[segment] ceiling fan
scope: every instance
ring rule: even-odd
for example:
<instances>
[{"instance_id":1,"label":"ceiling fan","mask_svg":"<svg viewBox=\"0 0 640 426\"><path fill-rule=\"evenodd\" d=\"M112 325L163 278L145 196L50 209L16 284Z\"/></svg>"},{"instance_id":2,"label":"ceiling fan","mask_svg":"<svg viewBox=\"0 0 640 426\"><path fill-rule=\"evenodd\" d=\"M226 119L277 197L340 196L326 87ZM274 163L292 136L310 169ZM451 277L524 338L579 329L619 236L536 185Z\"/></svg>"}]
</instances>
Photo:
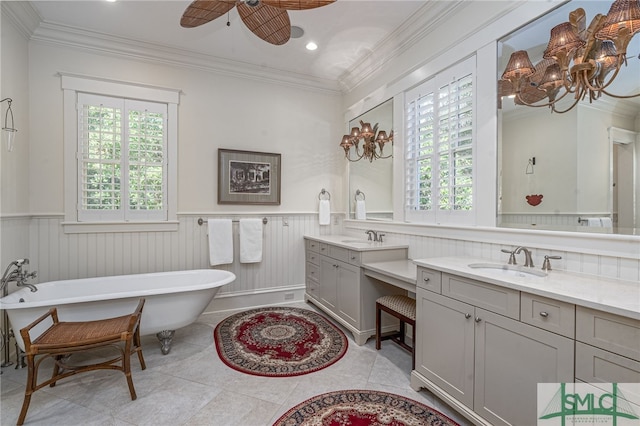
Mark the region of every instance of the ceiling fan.
<instances>
[{"instance_id":1,"label":"ceiling fan","mask_svg":"<svg viewBox=\"0 0 640 426\"><path fill-rule=\"evenodd\" d=\"M200 0L195 0L185 10L180 21L181 27L192 28L205 24L227 13L235 6L244 24L256 35L263 40L275 45L285 44L291 38L291 26L287 10L303 10L315 8L331 4L337 0L214 0L210 1Z\"/></svg>"}]
</instances>

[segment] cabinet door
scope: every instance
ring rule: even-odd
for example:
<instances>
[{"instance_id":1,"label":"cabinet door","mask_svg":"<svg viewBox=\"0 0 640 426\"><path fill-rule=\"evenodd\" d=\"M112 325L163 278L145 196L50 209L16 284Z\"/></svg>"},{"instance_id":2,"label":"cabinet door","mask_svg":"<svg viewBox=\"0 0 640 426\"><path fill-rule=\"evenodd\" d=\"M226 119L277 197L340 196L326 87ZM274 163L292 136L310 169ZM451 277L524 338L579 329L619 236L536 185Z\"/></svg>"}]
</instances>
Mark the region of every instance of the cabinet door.
<instances>
[{"instance_id":1,"label":"cabinet door","mask_svg":"<svg viewBox=\"0 0 640 426\"><path fill-rule=\"evenodd\" d=\"M332 311L336 312L337 294L337 289L336 285L337 277L337 261L326 256L320 256L320 273L319 288L318 292L321 302Z\"/></svg>"},{"instance_id":2,"label":"cabinet door","mask_svg":"<svg viewBox=\"0 0 640 426\"><path fill-rule=\"evenodd\" d=\"M474 363L474 324L473 317L474 309L471 305L445 297L422 288L418 287L416 297L417 302L416 343L416 364L415 368L418 372L461 402L471 408L473 403Z\"/></svg>"},{"instance_id":3,"label":"cabinet door","mask_svg":"<svg viewBox=\"0 0 640 426\"><path fill-rule=\"evenodd\" d=\"M337 262L337 300L338 312L341 317L350 324L359 329L360 329L360 284L359 277L361 268L341 262Z\"/></svg>"},{"instance_id":4,"label":"cabinet door","mask_svg":"<svg viewBox=\"0 0 640 426\"><path fill-rule=\"evenodd\" d=\"M475 349L476 353L474 399L474 411L495 425L535 425L537 417L537 383L574 382L574 349L573 340L481 309L476 307L476 330Z\"/></svg>"}]
</instances>

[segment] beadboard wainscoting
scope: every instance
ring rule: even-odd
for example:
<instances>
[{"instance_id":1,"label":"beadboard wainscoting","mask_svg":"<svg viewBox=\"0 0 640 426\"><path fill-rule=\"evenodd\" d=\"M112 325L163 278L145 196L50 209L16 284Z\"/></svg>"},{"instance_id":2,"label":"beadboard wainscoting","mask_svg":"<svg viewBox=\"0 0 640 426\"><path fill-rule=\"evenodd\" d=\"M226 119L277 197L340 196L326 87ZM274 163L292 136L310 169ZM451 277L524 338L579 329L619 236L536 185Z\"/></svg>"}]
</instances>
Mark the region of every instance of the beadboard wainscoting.
<instances>
[{"instance_id":1,"label":"beadboard wainscoting","mask_svg":"<svg viewBox=\"0 0 640 426\"><path fill-rule=\"evenodd\" d=\"M62 226L63 216L54 215L1 219L2 242L2 259L4 263L23 257L30 257L30 270L38 270L38 278L35 282L141 273L210 268L206 218L267 218L268 222L264 227L263 260L259 263L243 264L239 262L238 222L233 222L234 252L234 263L215 267L236 273L237 279L231 284L223 287L208 310L221 310L294 300L302 300L304 289L304 270L305 264L303 235L307 234L320 235L340 232L336 228L341 221L340 214L335 214L330 226L319 226L317 213L239 214L201 214L180 215L178 232L133 232L65 234ZM204 224L198 225L198 218L203 218Z\"/></svg>"},{"instance_id":2,"label":"beadboard wainscoting","mask_svg":"<svg viewBox=\"0 0 640 426\"><path fill-rule=\"evenodd\" d=\"M534 231L519 229L476 227L433 226L394 222L368 222L345 220L343 224L343 233L352 236L363 236L365 230L370 229L385 233L385 241L396 244L409 244L409 258L414 259L448 256L476 257L507 263L508 255L500 251L504 248L512 250L521 244L531 249L536 267L541 267L545 255L559 255L563 259L551 261L553 269L637 282L640 286L640 245L636 236L579 233L571 232ZM524 258L517 258L520 264L524 263Z\"/></svg>"}]
</instances>

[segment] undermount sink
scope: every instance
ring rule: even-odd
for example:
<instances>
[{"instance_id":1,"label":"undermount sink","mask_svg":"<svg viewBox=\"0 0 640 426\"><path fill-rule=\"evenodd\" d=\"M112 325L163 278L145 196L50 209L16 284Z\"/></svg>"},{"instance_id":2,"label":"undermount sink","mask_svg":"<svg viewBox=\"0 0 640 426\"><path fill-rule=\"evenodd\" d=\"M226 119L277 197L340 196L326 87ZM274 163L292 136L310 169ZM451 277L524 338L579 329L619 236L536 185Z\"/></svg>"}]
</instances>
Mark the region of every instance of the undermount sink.
<instances>
[{"instance_id":1,"label":"undermount sink","mask_svg":"<svg viewBox=\"0 0 640 426\"><path fill-rule=\"evenodd\" d=\"M472 263L468 265L470 268L486 270L488 272L494 272L498 275L503 275L515 277L527 277L531 278L548 276L547 273L542 271L515 265L511 265L487 263Z\"/></svg>"},{"instance_id":2,"label":"undermount sink","mask_svg":"<svg viewBox=\"0 0 640 426\"><path fill-rule=\"evenodd\" d=\"M373 241L361 240L353 239L349 239L347 240L343 240L340 242L347 244L362 244L369 245L374 243Z\"/></svg>"}]
</instances>

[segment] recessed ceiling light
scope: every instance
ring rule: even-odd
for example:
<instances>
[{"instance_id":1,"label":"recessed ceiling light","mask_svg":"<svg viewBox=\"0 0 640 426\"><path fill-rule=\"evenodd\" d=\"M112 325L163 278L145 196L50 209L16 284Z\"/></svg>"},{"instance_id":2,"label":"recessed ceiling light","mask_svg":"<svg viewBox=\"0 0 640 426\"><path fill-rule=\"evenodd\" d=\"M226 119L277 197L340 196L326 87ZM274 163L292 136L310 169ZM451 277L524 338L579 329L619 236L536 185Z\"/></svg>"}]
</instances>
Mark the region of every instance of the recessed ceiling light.
<instances>
[{"instance_id":1,"label":"recessed ceiling light","mask_svg":"<svg viewBox=\"0 0 640 426\"><path fill-rule=\"evenodd\" d=\"M292 38L296 39L301 37L304 35L304 31L301 27L297 26L291 26L291 38Z\"/></svg>"},{"instance_id":2,"label":"recessed ceiling light","mask_svg":"<svg viewBox=\"0 0 640 426\"><path fill-rule=\"evenodd\" d=\"M313 42L309 42L308 44L307 42L306 49L307 49L311 51L316 50L318 48L317 44Z\"/></svg>"}]
</instances>

